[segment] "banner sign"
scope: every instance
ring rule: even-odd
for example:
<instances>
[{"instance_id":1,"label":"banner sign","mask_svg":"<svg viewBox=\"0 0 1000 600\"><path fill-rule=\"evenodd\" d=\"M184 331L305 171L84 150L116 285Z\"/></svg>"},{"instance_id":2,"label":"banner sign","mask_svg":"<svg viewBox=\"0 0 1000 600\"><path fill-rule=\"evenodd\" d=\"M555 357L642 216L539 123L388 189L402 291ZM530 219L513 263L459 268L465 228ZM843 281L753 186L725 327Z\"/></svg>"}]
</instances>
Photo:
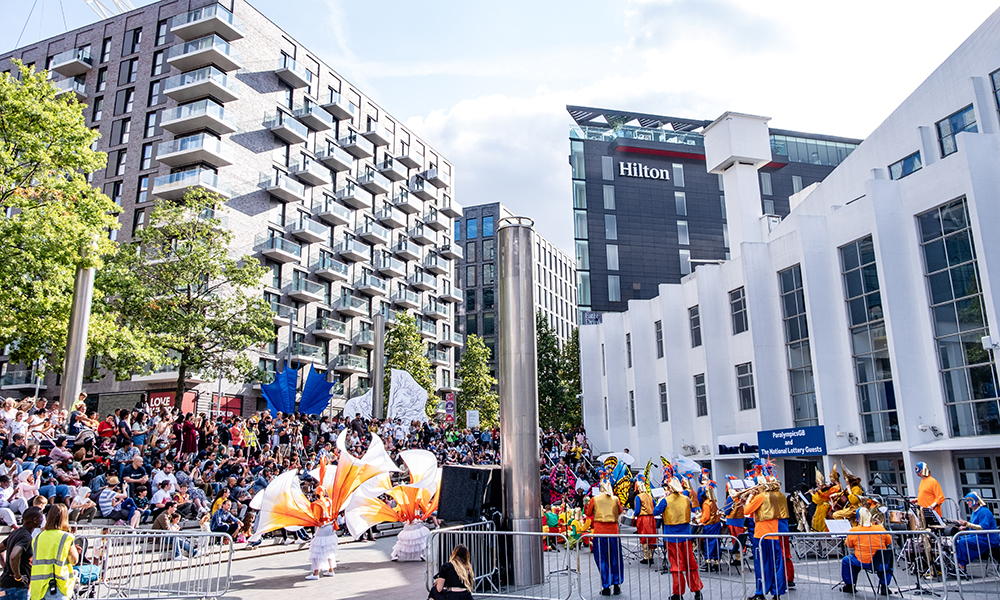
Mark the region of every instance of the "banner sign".
<instances>
[{"instance_id":1,"label":"banner sign","mask_svg":"<svg viewBox=\"0 0 1000 600\"><path fill-rule=\"evenodd\" d=\"M466 428L477 428L480 423L480 415L478 410L466 410Z\"/></svg>"},{"instance_id":2,"label":"banner sign","mask_svg":"<svg viewBox=\"0 0 1000 600\"><path fill-rule=\"evenodd\" d=\"M763 431L758 431L758 447L760 456L780 457L793 456L821 456L827 454L825 431L823 426L794 428Z\"/></svg>"},{"instance_id":3,"label":"banner sign","mask_svg":"<svg viewBox=\"0 0 1000 600\"><path fill-rule=\"evenodd\" d=\"M450 423L455 421L456 407L454 392L445 393L445 421Z\"/></svg>"},{"instance_id":4,"label":"banner sign","mask_svg":"<svg viewBox=\"0 0 1000 600\"><path fill-rule=\"evenodd\" d=\"M155 392L148 393L145 413L150 415L157 414L161 409L165 409L169 410L175 406L175 392L171 391L165 391ZM182 413L195 412L196 408L197 393L192 391L186 391L183 396L180 408Z\"/></svg>"}]
</instances>

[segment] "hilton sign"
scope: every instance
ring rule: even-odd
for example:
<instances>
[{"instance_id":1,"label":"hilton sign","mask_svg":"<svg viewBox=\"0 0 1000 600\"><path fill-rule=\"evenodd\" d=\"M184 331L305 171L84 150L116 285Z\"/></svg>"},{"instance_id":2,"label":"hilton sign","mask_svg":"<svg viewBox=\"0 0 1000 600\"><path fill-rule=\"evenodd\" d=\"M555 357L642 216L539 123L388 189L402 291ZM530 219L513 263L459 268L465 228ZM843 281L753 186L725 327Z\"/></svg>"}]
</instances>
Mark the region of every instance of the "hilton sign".
<instances>
[{"instance_id":1,"label":"hilton sign","mask_svg":"<svg viewBox=\"0 0 1000 600\"><path fill-rule=\"evenodd\" d=\"M662 180L670 180L670 170L653 168L637 163L631 163L621 162L619 165L619 175L621 176Z\"/></svg>"}]
</instances>

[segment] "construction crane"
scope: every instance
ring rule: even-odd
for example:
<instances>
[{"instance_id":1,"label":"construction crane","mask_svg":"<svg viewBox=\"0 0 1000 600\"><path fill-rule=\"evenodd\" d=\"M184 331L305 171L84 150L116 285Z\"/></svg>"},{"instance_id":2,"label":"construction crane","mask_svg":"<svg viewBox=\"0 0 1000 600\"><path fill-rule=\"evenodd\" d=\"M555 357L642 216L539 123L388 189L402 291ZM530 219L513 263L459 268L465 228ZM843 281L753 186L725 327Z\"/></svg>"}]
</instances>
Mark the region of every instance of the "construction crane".
<instances>
[{"instance_id":1,"label":"construction crane","mask_svg":"<svg viewBox=\"0 0 1000 600\"><path fill-rule=\"evenodd\" d=\"M130 10L134 10L135 7L130 0L113 0L114 8L110 8L99 0L85 0L86 3L100 18L105 19Z\"/></svg>"}]
</instances>

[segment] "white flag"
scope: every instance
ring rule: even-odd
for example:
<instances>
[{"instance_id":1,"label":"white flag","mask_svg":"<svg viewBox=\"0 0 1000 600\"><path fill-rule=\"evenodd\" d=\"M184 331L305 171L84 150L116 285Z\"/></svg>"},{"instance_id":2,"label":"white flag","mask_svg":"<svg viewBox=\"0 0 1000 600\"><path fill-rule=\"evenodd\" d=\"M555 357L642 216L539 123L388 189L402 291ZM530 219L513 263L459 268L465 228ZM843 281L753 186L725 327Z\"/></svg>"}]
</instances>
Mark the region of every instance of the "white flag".
<instances>
[{"instance_id":1,"label":"white flag","mask_svg":"<svg viewBox=\"0 0 1000 600\"><path fill-rule=\"evenodd\" d=\"M422 422L428 421L425 409L428 396L428 392L418 384L408 372L392 368L388 409L388 418L393 419L399 418L404 424L414 420Z\"/></svg>"}]
</instances>

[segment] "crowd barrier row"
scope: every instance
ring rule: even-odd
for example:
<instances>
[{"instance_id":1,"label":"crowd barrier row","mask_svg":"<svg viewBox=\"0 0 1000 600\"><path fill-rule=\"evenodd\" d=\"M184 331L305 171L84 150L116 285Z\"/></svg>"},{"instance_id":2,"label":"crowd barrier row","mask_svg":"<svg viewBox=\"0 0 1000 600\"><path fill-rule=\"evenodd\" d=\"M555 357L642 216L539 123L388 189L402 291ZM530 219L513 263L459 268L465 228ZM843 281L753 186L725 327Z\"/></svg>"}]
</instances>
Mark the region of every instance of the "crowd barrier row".
<instances>
[{"instance_id":1,"label":"crowd barrier row","mask_svg":"<svg viewBox=\"0 0 1000 600\"><path fill-rule=\"evenodd\" d=\"M961 530L951 536L932 531L891 531L836 533L775 533L755 540L744 535L573 535L541 533L496 532L490 523L434 530L428 539L426 584L429 591L435 574L457 543L468 546L476 576L475 598L519 598L535 600L598 600L606 583L619 585L622 599L668 598L681 592L687 600L698 590L704 600L742 600L759 594L804 600L852 598L841 589L853 580L854 598L932 598L972 600L1000 600L1000 542L1000 531ZM513 556L527 545L536 547L540 571L515 566ZM594 552L606 552L610 561L595 561ZM653 548L652 560L643 547L644 542ZM621 547L621 564L617 564L617 547Z\"/></svg>"}]
</instances>

